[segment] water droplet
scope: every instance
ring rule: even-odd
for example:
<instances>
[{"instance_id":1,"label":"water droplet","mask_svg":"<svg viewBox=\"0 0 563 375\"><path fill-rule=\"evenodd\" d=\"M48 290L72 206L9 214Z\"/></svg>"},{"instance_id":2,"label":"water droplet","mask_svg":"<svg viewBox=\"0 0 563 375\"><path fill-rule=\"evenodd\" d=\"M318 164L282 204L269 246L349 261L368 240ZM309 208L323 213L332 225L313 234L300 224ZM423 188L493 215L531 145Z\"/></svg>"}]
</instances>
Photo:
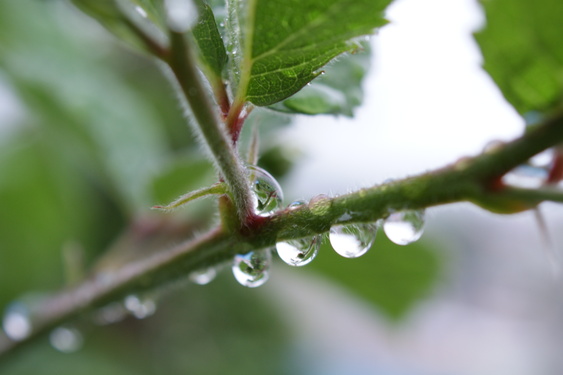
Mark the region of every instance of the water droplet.
<instances>
[{"instance_id":1,"label":"water droplet","mask_svg":"<svg viewBox=\"0 0 563 375\"><path fill-rule=\"evenodd\" d=\"M232 270L236 280L243 286L254 288L262 285L269 279L269 270L271 263L271 253L269 249L251 252L244 254L237 254L234 259Z\"/></svg>"},{"instance_id":2,"label":"water droplet","mask_svg":"<svg viewBox=\"0 0 563 375\"><path fill-rule=\"evenodd\" d=\"M81 333L77 329L68 327L58 327L51 332L49 338L50 344L57 350L64 353L72 353L77 351L82 348L83 341L83 337Z\"/></svg>"},{"instance_id":3,"label":"water droplet","mask_svg":"<svg viewBox=\"0 0 563 375\"><path fill-rule=\"evenodd\" d=\"M279 256L286 264L293 266L303 266L309 264L316 256L320 247L321 241L321 235L314 235L316 236L299 239L278 242L276 245L276 249Z\"/></svg>"},{"instance_id":4,"label":"water droplet","mask_svg":"<svg viewBox=\"0 0 563 375\"><path fill-rule=\"evenodd\" d=\"M294 210L304 206L307 204L305 201L301 200L297 200L290 203L287 208L290 210Z\"/></svg>"},{"instance_id":5,"label":"water droplet","mask_svg":"<svg viewBox=\"0 0 563 375\"><path fill-rule=\"evenodd\" d=\"M146 297L142 298L136 295L130 295L124 298L124 306L132 315L138 319L143 319L148 317L154 314L156 310L156 303L153 299Z\"/></svg>"},{"instance_id":6,"label":"water droplet","mask_svg":"<svg viewBox=\"0 0 563 375\"><path fill-rule=\"evenodd\" d=\"M407 245L419 239L423 233L424 219L425 214L423 210L408 210L404 211L394 212L386 218L383 225L383 229L389 240L399 245Z\"/></svg>"},{"instance_id":7,"label":"water droplet","mask_svg":"<svg viewBox=\"0 0 563 375\"><path fill-rule=\"evenodd\" d=\"M375 239L377 231L377 224L373 223L358 223L356 224L338 224L332 226L329 232L329 238L331 245L336 252L340 255L347 258L354 258L359 257L366 253L372 245Z\"/></svg>"},{"instance_id":8,"label":"water droplet","mask_svg":"<svg viewBox=\"0 0 563 375\"><path fill-rule=\"evenodd\" d=\"M213 267L207 267L209 268L205 268L191 272L189 276L190 281L199 285L205 285L209 283L213 280L214 280L217 274L217 270Z\"/></svg>"},{"instance_id":9,"label":"water droplet","mask_svg":"<svg viewBox=\"0 0 563 375\"><path fill-rule=\"evenodd\" d=\"M105 325L112 324L122 321L128 315L128 311L125 308L122 303L118 302L113 302L101 308L94 312L92 317L95 324L101 325Z\"/></svg>"},{"instance_id":10,"label":"water droplet","mask_svg":"<svg viewBox=\"0 0 563 375\"><path fill-rule=\"evenodd\" d=\"M21 341L28 337L32 331L32 325L30 320L28 308L23 304L19 302L14 302L8 306L4 314L2 324L4 331L9 338L15 341Z\"/></svg>"},{"instance_id":11,"label":"water droplet","mask_svg":"<svg viewBox=\"0 0 563 375\"><path fill-rule=\"evenodd\" d=\"M326 194L321 194L314 197L310 200L308 205L311 211L311 213L317 216L321 216L327 214L329 211L332 203L330 198Z\"/></svg>"},{"instance_id":12,"label":"water droplet","mask_svg":"<svg viewBox=\"0 0 563 375\"><path fill-rule=\"evenodd\" d=\"M249 177L251 190L255 199L255 214L262 216L267 216L280 208L283 200L283 193L279 184L270 174L261 168L253 165L246 165L247 173Z\"/></svg>"},{"instance_id":13,"label":"water droplet","mask_svg":"<svg viewBox=\"0 0 563 375\"><path fill-rule=\"evenodd\" d=\"M192 0L165 0L167 19L168 25L174 32L184 32L191 28L197 21L198 17L198 11Z\"/></svg>"},{"instance_id":14,"label":"water droplet","mask_svg":"<svg viewBox=\"0 0 563 375\"><path fill-rule=\"evenodd\" d=\"M134 7L135 11L144 18L147 18L148 15L146 11L141 7L137 5L137 6Z\"/></svg>"}]
</instances>

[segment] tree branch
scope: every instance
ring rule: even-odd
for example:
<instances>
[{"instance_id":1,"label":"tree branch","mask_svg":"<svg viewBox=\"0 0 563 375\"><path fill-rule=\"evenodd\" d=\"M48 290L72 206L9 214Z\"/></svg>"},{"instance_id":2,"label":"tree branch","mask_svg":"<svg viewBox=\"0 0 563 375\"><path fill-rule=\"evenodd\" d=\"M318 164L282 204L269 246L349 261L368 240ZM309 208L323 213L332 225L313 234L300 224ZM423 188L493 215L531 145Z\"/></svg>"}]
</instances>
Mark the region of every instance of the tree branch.
<instances>
[{"instance_id":1,"label":"tree branch","mask_svg":"<svg viewBox=\"0 0 563 375\"><path fill-rule=\"evenodd\" d=\"M501 190L491 189L490 181L496 179L538 153L563 142L563 115L559 115L517 139L494 150L475 157L462 159L447 167L420 175L364 189L334 198L320 196L312 199L309 204L292 210L282 210L250 227L242 228L240 232L227 232L220 228L170 249L164 249L153 255L133 262L114 270L100 270L76 287L63 290L36 306L32 306L32 334L24 340L16 342L0 336L0 358L49 332L58 325L77 317L81 313L103 306L109 302L122 299L129 294L157 288L176 280L184 278L192 271L230 261L235 254L271 247L279 240L295 239L326 232L334 223L351 222L370 222L386 217L392 210L417 209L460 201L472 201L483 206L492 202L515 201L531 206L545 200L563 202L563 192L553 188L541 188L536 190L507 187Z\"/></svg>"}]
</instances>

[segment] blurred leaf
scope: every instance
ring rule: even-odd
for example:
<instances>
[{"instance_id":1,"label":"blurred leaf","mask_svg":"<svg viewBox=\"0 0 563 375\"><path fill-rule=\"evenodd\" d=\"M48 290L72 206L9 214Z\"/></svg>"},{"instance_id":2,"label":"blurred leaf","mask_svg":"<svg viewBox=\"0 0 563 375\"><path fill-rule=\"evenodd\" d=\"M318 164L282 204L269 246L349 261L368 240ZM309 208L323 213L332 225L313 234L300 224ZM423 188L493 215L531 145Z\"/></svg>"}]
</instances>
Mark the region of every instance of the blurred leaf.
<instances>
[{"instance_id":1,"label":"blurred leaf","mask_svg":"<svg viewBox=\"0 0 563 375\"><path fill-rule=\"evenodd\" d=\"M344 57L330 64L324 69L325 73L315 79L301 90L289 98L270 107L283 112L307 114L311 115L320 114L340 114L353 117L353 110L362 103L363 95L361 83L369 68L371 58L369 44L364 42L358 52Z\"/></svg>"},{"instance_id":2,"label":"blurred leaf","mask_svg":"<svg viewBox=\"0 0 563 375\"><path fill-rule=\"evenodd\" d=\"M0 156L0 202L2 202L2 215L0 215L0 282L3 286L0 290L0 307L27 290L53 288L62 285L62 250L64 245L70 241L76 242L84 246L89 252L104 245L115 233L115 227L120 225L120 216L113 209L108 219L104 215L109 213L99 194L66 163L64 157L44 142L44 138L28 133L2 145Z\"/></svg>"},{"instance_id":3,"label":"blurred leaf","mask_svg":"<svg viewBox=\"0 0 563 375\"><path fill-rule=\"evenodd\" d=\"M97 179L106 181L125 211L133 212L146 209L152 205L149 189L149 182L162 161L166 151L165 134L152 107L145 102L144 93L135 91L105 63L101 63L97 41L87 41L85 34L73 30L71 24L61 21L74 15L66 8L60 8L58 3L24 1L2 3L0 10L2 14L9 14L12 19L19 19L27 28L21 28L18 22L0 22L0 35L9 36L8 41L0 52L0 67L6 71L25 102L38 119L38 123L51 129L49 135L62 152L69 152L69 158L83 157L77 164L87 161L87 168Z\"/></svg>"},{"instance_id":4,"label":"blurred leaf","mask_svg":"<svg viewBox=\"0 0 563 375\"><path fill-rule=\"evenodd\" d=\"M287 98L298 91L319 74L319 69L339 54L349 51L353 51L357 48L350 40L359 36L369 34L376 28L385 24L382 13L391 0L295 0L280 2L261 0L249 2L237 0L230 2L229 31L233 43L232 50L235 73L233 81L237 84L237 96L259 106L267 106Z\"/></svg>"},{"instance_id":5,"label":"blurred leaf","mask_svg":"<svg viewBox=\"0 0 563 375\"><path fill-rule=\"evenodd\" d=\"M347 259L340 256L331 248L328 239L324 241L319 254L309 267L331 279L342 284L352 292L372 303L390 318L399 319L405 315L419 301L428 296L439 275L441 267L441 261L436 252L431 250L422 242L417 242L407 246L399 246L392 243L380 232L373 247L361 258Z\"/></svg>"},{"instance_id":6,"label":"blurred leaf","mask_svg":"<svg viewBox=\"0 0 563 375\"><path fill-rule=\"evenodd\" d=\"M559 0L540 0L536 1L518 0L481 0L487 19L486 27L475 35L484 56L484 67L497 84L508 101L522 114L532 111L548 112L563 103L563 46L561 42L563 19L563 2Z\"/></svg>"}]
</instances>

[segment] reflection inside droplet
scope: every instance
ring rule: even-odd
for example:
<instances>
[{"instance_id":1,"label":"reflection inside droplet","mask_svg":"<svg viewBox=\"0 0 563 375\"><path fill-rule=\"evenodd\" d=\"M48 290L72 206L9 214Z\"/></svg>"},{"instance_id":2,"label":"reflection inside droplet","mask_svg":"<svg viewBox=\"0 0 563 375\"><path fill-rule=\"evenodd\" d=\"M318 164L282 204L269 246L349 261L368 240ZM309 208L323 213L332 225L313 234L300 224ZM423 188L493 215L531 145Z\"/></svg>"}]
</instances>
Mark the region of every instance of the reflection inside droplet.
<instances>
[{"instance_id":1,"label":"reflection inside droplet","mask_svg":"<svg viewBox=\"0 0 563 375\"><path fill-rule=\"evenodd\" d=\"M374 242L377 232L377 224L373 223L359 223L357 224L340 224L332 226L329 233L329 240L334 250L340 255L347 258L353 258L360 257L368 251Z\"/></svg>"},{"instance_id":2,"label":"reflection inside droplet","mask_svg":"<svg viewBox=\"0 0 563 375\"><path fill-rule=\"evenodd\" d=\"M268 216L280 208L283 200L283 193L279 184L268 172L261 168L253 165L247 165L246 168L250 183L250 188L254 198L255 214L262 216Z\"/></svg>"},{"instance_id":3,"label":"reflection inside droplet","mask_svg":"<svg viewBox=\"0 0 563 375\"><path fill-rule=\"evenodd\" d=\"M234 277L241 285L252 288L261 286L269 279L269 271L272 259L270 249L265 250L254 251L246 254L237 254L234 259L232 269Z\"/></svg>"},{"instance_id":4,"label":"reflection inside droplet","mask_svg":"<svg viewBox=\"0 0 563 375\"><path fill-rule=\"evenodd\" d=\"M321 241L321 235L316 235L316 236L292 240L283 241L276 243L276 248L278 255L286 264L299 267L309 264L316 256L320 247Z\"/></svg>"},{"instance_id":5,"label":"reflection inside droplet","mask_svg":"<svg viewBox=\"0 0 563 375\"><path fill-rule=\"evenodd\" d=\"M424 217L424 210L408 210L406 211L394 212L386 218L383 225L383 229L387 237L396 244L401 245L407 245L417 240L422 236L425 218Z\"/></svg>"}]
</instances>

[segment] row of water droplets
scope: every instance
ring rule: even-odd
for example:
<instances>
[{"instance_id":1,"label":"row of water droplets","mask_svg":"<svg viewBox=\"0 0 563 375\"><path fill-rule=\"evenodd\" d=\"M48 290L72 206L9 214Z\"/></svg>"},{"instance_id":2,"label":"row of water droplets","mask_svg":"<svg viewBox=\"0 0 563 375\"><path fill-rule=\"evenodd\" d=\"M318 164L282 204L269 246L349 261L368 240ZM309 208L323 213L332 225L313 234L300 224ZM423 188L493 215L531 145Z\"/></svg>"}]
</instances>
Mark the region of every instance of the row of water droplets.
<instances>
[{"instance_id":1,"label":"row of water droplets","mask_svg":"<svg viewBox=\"0 0 563 375\"><path fill-rule=\"evenodd\" d=\"M347 224L334 224L330 229L328 237L331 245L336 252L345 258L357 258L366 253L372 247L380 223L359 223ZM256 215L267 216L281 208L283 194L280 186L274 178L266 171L256 166L247 166L251 190L255 200L254 204ZM273 249L264 249L235 256L232 268L235 278L241 285L249 287L257 287L262 285L268 280L270 267L272 260L271 253ZM383 222L383 230L389 239L398 245L406 245L419 239L422 235L424 222L424 210L408 210L391 213ZM323 238L321 234L304 238L280 241L276 243L275 250L280 258L288 265L299 267L311 263L318 253ZM287 207L292 211L308 204L304 201L295 201ZM318 196L310 204L329 200L327 196ZM351 215L344 215L343 221L350 219Z\"/></svg>"},{"instance_id":2,"label":"row of water droplets","mask_svg":"<svg viewBox=\"0 0 563 375\"><path fill-rule=\"evenodd\" d=\"M357 258L366 253L372 246L380 223L337 223L331 227L328 236L331 245L336 252L345 258ZM283 194L279 184L269 173L256 166L246 166L254 200L255 214L267 217L282 207ZM238 254L233 258L232 271L235 278L241 285L248 287L257 287L262 285L268 280L272 259L272 249L264 249L242 254ZM104 325L118 322L131 315L138 319L144 319L154 314L157 308L155 298L131 294L120 302L116 302L96 311L93 318L97 324ZM383 222L383 230L390 240L400 245L406 245L421 238L424 221L424 211L399 211L390 214ZM318 253L324 236L320 234L304 238L280 241L276 243L275 250L280 258L290 266L300 267L311 263ZM7 336L14 341L25 340L33 331L31 315L26 303L21 301L10 304L4 314L2 325ZM77 328L70 326L61 326L53 330L50 335L50 343L57 350L67 353L79 350L83 342L83 336ZM208 267L189 274L189 280L197 284L204 285L212 281L217 274L217 267ZM304 201L295 201L288 206L289 211L320 202L329 202L329 197L319 196L312 199L309 204ZM351 215L344 215L342 221L350 219Z\"/></svg>"},{"instance_id":3,"label":"row of water droplets","mask_svg":"<svg viewBox=\"0 0 563 375\"><path fill-rule=\"evenodd\" d=\"M115 302L97 310L92 315L93 322L99 325L106 325L116 323L123 320L128 316L132 316L138 319L144 319L154 314L157 307L155 299L148 295L141 296L134 294L126 296L121 302ZM18 301L11 303L5 310L2 321L2 327L5 334L8 338L15 342L24 340L33 334L33 306L39 305L43 297L40 295L25 295ZM72 353L81 349L84 341L83 333L74 325L67 324L54 328L49 335L49 342L53 348L63 353Z\"/></svg>"}]
</instances>

